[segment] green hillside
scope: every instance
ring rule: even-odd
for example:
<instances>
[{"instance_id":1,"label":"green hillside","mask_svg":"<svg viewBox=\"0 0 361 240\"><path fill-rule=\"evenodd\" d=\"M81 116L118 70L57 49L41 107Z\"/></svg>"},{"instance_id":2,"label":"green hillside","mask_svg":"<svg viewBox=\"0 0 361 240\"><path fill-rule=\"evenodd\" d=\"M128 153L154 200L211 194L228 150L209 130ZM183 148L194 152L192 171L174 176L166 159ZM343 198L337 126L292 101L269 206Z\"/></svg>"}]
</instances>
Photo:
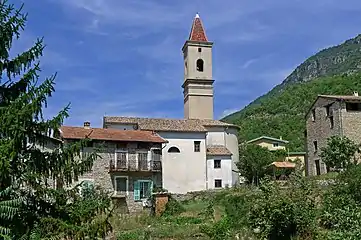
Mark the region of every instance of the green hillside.
<instances>
[{"instance_id":1,"label":"green hillside","mask_svg":"<svg viewBox=\"0 0 361 240\"><path fill-rule=\"evenodd\" d=\"M290 141L290 150L297 151L304 151L304 138L303 138L305 127L304 117L305 113L317 96L319 94L351 94L355 91L361 91L361 35L358 36L339 45L321 51L308 59L299 66L279 85L275 87L268 93L258 98L250 104L240 111L234 113L221 120L241 126L240 135L240 140L249 140L264 135L275 137L282 137Z\"/></svg>"},{"instance_id":2,"label":"green hillside","mask_svg":"<svg viewBox=\"0 0 361 240\"><path fill-rule=\"evenodd\" d=\"M318 94L352 94L354 90L361 92L361 74L356 74L349 76L337 76L321 78L314 81L310 81L301 83L288 84L284 86L283 90L275 94L266 95L259 99L257 104L252 104L236 114L232 115L223 120L236 124L240 126L240 136L241 140L247 140L258 137L262 135L266 135L276 137L281 137L290 141L290 149L294 151L303 151L305 123L304 118L305 113L314 101Z\"/></svg>"}]
</instances>

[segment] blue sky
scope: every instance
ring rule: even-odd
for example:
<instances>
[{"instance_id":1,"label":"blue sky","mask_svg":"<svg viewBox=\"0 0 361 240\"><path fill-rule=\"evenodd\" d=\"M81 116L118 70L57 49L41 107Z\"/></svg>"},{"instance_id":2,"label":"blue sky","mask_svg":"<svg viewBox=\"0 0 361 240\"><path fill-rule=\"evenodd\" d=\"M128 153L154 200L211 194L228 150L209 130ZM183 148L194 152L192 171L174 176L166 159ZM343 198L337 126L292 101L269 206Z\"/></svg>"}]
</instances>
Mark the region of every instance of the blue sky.
<instances>
[{"instance_id":1,"label":"blue sky","mask_svg":"<svg viewBox=\"0 0 361 240\"><path fill-rule=\"evenodd\" d=\"M85 121L91 121L92 126L101 126L102 116L107 115L151 117L183 118L183 98L181 85L183 80L183 61L181 48L188 36L195 13L199 12L209 39L214 42L213 59L213 73L215 81L215 117L220 118L224 115L240 109L281 82L288 74L308 57L322 49L340 43L361 33L361 0L203 0L151 0L39 0L25 2L24 10L29 13L27 27L20 40L13 47L19 52L31 46L36 37L44 36L47 47L41 60L42 79L57 71L56 92L50 100L46 114L50 116L55 114L68 103L71 103L70 118L65 121L66 125L81 125ZM9 1L20 7L21 0Z\"/></svg>"}]
</instances>

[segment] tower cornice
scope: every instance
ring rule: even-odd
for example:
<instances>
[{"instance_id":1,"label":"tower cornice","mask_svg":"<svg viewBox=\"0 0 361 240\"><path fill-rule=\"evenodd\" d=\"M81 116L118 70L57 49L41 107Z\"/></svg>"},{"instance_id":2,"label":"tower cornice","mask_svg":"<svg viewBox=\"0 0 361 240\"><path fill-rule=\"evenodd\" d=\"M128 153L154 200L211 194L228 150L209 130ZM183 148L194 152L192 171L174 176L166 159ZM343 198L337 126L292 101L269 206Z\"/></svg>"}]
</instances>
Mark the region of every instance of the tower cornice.
<instances>
[{"instance_id":1,"label":"tower cornice","mask_svg":"<svg viewBox=\"0 0 361 240\"><path fill-rule=\"evenodd\" d=\"M211 47L213 46L213 42L205 42L199 41L187 40L184 44L182 48L183 53L184 51L187 46L191 46L206 47Z\"/></svg>"},{"instance_id":2,"label":"tower cornice","mask_svg":"<svg viewBox=\"0 0 361 240\"><path fill-rule=\"evenodd\" d=\"M215 80L211 79L188 79L190 78L186 79L182 85L182 88L185 88L186 85L192 84L196 84L205 85L203 84L213 85L213 84Z\"/></svg>"}]
</instances>

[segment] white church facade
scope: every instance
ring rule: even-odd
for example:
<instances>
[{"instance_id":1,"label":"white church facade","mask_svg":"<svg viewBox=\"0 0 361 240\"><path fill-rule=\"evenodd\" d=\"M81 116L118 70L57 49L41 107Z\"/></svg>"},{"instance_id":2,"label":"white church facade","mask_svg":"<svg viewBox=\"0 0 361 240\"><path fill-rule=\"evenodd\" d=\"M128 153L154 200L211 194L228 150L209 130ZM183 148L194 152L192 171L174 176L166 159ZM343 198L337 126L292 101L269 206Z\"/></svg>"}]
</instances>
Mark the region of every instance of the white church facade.
<instances>
[{"instance_id":1,"label":"white church facade","mask_svg":"<svg viewBox=\"0 0 361 240\"><path fill-rule=\"evenodd\" d=\"M184 95L184 119L167 119L124 117L104 116L103 121L103 128L115 128L121 130L148 130L153 131L167 141L162 147L162 187L173 193L182 193L219 188L230 187L238 182L239 176L237 172L236 163L239 159L238 141L237 134L239 127L213 119L213 86L214 80L212 76L212 49L213 43L208 40L201 20L197 14L194 19L189 37L182 49L184 57L184 82L182 86Z\"/></svg>"},{"instance_id":2,"label":"white church facade","mask_svg":"<svg viewBox=\"0 0 361 240\"><path fill-rule=\"evenodd\" d=\"M85 122L83 127L63 126L60 130L59 136L63 142L72 142L85 138L93 139L92 144L89 148L100 147L99 158L94 163L92 171L82 176L78 181L84 181L99 185L112 192L114 198L125 200L130 212L135 211L142 208L142 203L148 199L154 187L166 189L171 193L183 194L188 192L231 187L239 182L239 176L236 165L239 159L238 140L237 136L239 128L234 125L215 120L213 116L213 86L214 80L212 74L212 42L208 41L201 20L198 15L194 19L190 35L182 48L184 56L184 81L182 85L184 101L184 119L148 118L113 116L103 116L103 128L92 128L89 122ZM84 152L88 151L93 149L84 149Z\"/></svg>"}]
</instances>

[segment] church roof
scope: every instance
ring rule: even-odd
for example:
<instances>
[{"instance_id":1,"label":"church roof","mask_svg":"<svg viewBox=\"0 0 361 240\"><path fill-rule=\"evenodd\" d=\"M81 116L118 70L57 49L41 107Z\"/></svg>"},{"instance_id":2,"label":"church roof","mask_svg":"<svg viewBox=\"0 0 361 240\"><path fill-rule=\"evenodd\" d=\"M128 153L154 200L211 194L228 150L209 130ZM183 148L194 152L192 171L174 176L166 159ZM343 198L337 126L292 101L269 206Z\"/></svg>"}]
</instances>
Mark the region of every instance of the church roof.
<instances>
[{"instance_id":1,"label":"church roof","mask_svg":"<svg viewBox=\"0 0 361 240\"><path fill-rule=\"evenodd\" d=\"M185 132L207 132L207 127L238 127L238 126L222 122L218 120L198 119L177 119L155 118L148 118L126 117L122 117L106 116L103 120L103 124L109 123L122 124L136 124L141 130L162 131Z\"/></svg>"},{"instance_id":2,"label":"church roof","mask_svg":"<svg viewBox=\"0 0 361 240\"><path fill-rule=\"evenodd\" d=\"M63 126L60 128L62 139L83 139L88 138L96 140L111 141L123 141L142 142L163 143L168 142L162 138L157 134L153 132L149 131L131 130L107 129L101 128L90 128L67 126Z\"/></svg>"},{"instance_id":3,"label":"church roof","mask_svg":"<svg viewBox=\"0 0 361 240\"><path fill-rule=\"evenodd\" d=\"M207 155L219 156L220 155L232 155L232 154L225 146L219 145L209 145L211 146L207 146Z\"/></svg>"},{"instance_id":4,"label":"church roof","mask_svg":"<svg viewBox=\"0 0 361 240\"><path fill-rule=\"evenodd\" d=\"M207 36L206 36L204 28L201 20L198 14L196 14L195 18L194 18L190 34L189 36L189 40L194 41L204 42L208 42Z\"/></svg>"}]
</instances>

